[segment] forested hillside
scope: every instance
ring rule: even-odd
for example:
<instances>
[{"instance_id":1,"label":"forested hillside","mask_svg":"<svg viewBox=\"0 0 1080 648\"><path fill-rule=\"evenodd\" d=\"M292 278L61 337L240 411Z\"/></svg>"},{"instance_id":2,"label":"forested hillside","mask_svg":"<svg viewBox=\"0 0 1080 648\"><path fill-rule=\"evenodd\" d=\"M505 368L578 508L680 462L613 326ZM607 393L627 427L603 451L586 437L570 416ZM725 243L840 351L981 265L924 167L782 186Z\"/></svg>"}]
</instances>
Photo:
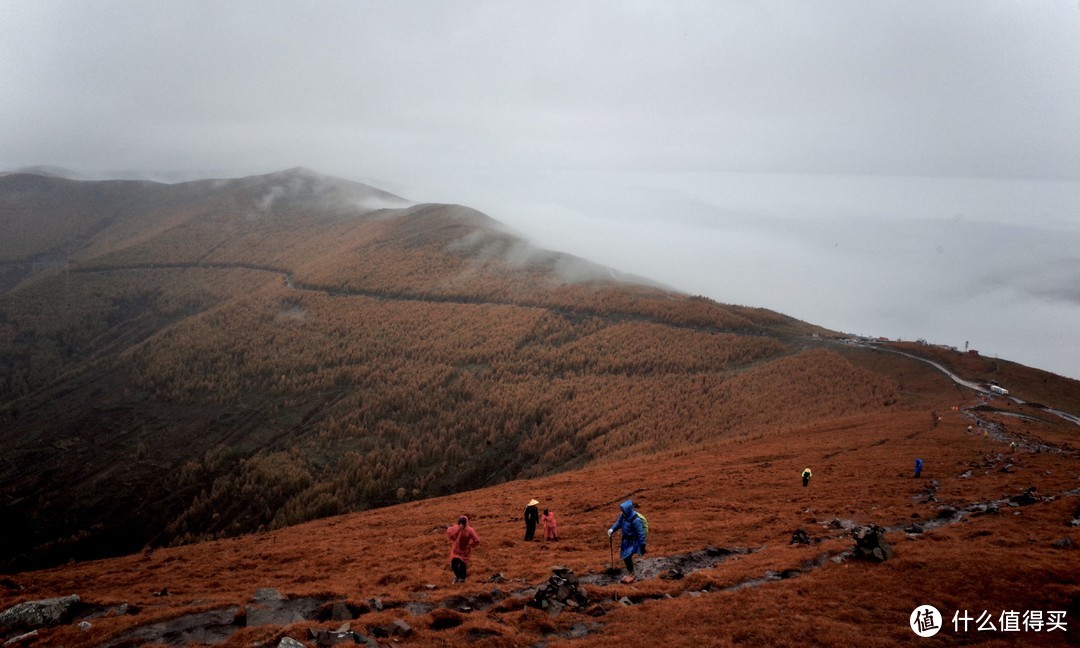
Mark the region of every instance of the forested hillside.
<instances>
[{"instance_id":1,"label":"forested hillside","mask_svg":"<svg viewBox=\"0 0 1080 648\"><path fill-rule=\"evenodd\" d=\"M710 440L749 437L839 416L904 407L899 382L820 347L814 335L828 332L765 309L726 305L638 282L574 257L535 249L478 212L460 206L418 205L362 185L294 170L260 177L169 185L141 182L83 182L16 174L0 177L0 223L14 235L0 249L8 283L0 297L0 493L3 516L26 531L0 540L2 564L23 567L285 526L322 516L444 494Z\"/></svg>"}]
</instances>

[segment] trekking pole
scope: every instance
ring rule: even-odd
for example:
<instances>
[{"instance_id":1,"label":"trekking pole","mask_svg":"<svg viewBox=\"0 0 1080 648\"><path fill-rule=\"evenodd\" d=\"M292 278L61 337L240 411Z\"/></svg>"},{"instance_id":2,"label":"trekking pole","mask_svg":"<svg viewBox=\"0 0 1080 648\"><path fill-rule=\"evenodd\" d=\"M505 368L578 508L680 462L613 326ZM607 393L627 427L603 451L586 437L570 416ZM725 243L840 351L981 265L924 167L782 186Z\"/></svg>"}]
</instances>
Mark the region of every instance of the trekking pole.
<instances>
[{"instance_id":1,"label":"trekking pole","mask_svg":"<svg viewBox=\"0 0 1080 648\"><path fill-rule=\"evenodd\" d=\"M613 554L613 537L609 534L609 546L610 556L609 567L609 571L614 571Z\"/></svg>"}]
</instances>

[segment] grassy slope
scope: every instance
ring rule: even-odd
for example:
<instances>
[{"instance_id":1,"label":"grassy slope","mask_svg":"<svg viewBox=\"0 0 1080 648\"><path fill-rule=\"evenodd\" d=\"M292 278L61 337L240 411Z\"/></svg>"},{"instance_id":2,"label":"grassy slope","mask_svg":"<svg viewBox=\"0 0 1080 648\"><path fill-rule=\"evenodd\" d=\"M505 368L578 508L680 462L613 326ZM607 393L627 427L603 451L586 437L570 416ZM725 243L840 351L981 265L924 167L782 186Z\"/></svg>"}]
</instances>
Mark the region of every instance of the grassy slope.
<instances>
[{"instance_id":1,"label":"grassy slope","mask_svg":"<svg viewBox=\"0 0 1080 648\"><path fill-rule=\"evenodd\" d=\"M585 639L554 640L548 645L687 645L844 645L891 646L916 641L906 622L916 605L934 604L950 619L955 610L1065 610L1080 587L1080 554L1050 545L1062 537L1080 538L1067 524L1080 498L1062 494L1077 488L1077 454L1008 452L1007 439L1065 433L1075 439L1076 426L979 413L1005 427L1002 441L966 431L972 419L964 409L979 401L945 396L921 411L861 415L790 429L735 443L718 443L601 464L570 473L318 521L279 531L18 575L13 579L28 589L2 597L0 604L76 592L87 601L104 604L127 602L143 606L141 615L98 620L87 634L70 627L49 631L41 644L75 646L94 645L134 625L213 605L246 602L257 587L275 587L292 596L333 595L360 602L377 595L389 602L423 599L435 602L453 594L491 591L485 578L500 571L513 581L500 586L507 591L543 582L553 564L565 564L580 574L603 572L608 560L605 530L615 516L617 503L631 495L651 520L650 557L678 554L712 545L758 550L674 582L650 578L633 584L589 588L594 600L647 597L645 603L594 618L566 613L555 619L514 602L466 615L462 627L440 631L428 628L432 615L412 617L400 609L366 615L354 627L404 618L417 628L412 645L460 645L474 632L490 635L477 645L527 645L579 622L600 624ZM802 568L816 557L833 555L851 545L842 532L826 527L833 518L894 526L935 518L939 506L995 500L1034 485L1057 500L966 520L908 539L901 531L890 534L897 558L879 565L850 561L809 570L795 578L732 591L722 590L774 571ZM462 513L470 514L484 543L474 554L472 583L451 587L442 529ZM524 502L534 496L559 514L561 543L523 543L518 515ZM339 626L310 622L241 630L229 642L230 647L275 640L283 634L305 639L305 628ZM948 643L1005 641L1001 633L954 634L950 626L938 639ZM825 541L811 546L788 545L792 531L802 526ZM910 470L915 455L927 460L922 480L912 480ZM799 486L798 474L808 464L816 473L809 490ZM938 480L937 503L920 503L930 480ZM1025 643L1053 642L1055 635L1025 633ZM685 593L707 585L715 591L694 598ZM165 586L175 595L165 599L151 596ZM942 419L935 427L929 412L940 411Z\"/></svg>"},{"instance_id":2,"label":"grassy slope","mask_svg":"<svg viewBox=\"0 0 1080 648\"><path fill-rule=\"evenodd\" d=\"M394 197L312 174L289 172L240 180L162 185L151 183L83 183L18 175L4 178L0 211L29 253L53 252L66 260L0 296L0 438L6 449L0 468L0 496L6 517L31 532L0 538L0 564L42 565L279 526L330 514L581 466L593 457L661 448L778 425L787 416L767 399L787 367L806 373L809 364L827 367L832 391L798 421L875 402L889 406L890 385L833 362L787 363L792 338L815 328L763 309L730 306L612 279L610 272L569 256L532 249L474 210L441 204L388 208ZM468 454L475 459L469 470L451 470L451 462ZM792 398L809 396L796 386Z\"/></svg>"}]
</instances>

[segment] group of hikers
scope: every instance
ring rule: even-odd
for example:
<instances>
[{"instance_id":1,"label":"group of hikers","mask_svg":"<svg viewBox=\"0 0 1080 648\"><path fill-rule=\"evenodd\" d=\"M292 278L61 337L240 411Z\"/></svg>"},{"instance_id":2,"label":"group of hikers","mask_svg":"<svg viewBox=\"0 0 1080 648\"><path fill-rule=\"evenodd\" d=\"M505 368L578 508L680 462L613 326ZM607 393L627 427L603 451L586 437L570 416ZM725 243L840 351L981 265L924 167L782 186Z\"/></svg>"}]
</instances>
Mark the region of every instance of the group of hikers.
<instances>
[{"instance_id":1,"label":"group of hikers","mask_svg":"<svg viewBox=\"0 0 1080 648\"><path fill-rule=\"evenodd\" d=\"M621 538L619 555L624 564L627 574L620 582L631 584L635 579L634 555L645 556L648 531L648 520L637 510L634 502L628 499L621 504L619 515L607 532L611 542L616 531L620 532ZM451 567L454 573L454 583L464 582L467 575L467 566L472 549L480 543L479 537L464 515L446 531L451 547L450 551ZM546 509L540 514L538 501L532 498L525 507L523 516L525 525L524 540L533 542L538 524L542 524L545 541L558 541L557 528L553 511ZM801 474L802 486L808 488L812 475L811 467L806 467ZM915 458L914 477L920 478L924 462L921 458Z\"/></svg>"},{"instance_id":2,"label":"group of hikers","mask_svg":"<svg viewBox=\"0 0 1080 648\"><path fill-rule=\"evenodd\" d=\"M524 512L525 530L524 541L530 541L534 540L535 531L538 522L543 525L545 541L558 541L555 517L553 512L546 508L540 516L538 508L539 502L535 499L531 499L527 504Z\"/></svg>"},{"instance_id":3,"label":"group of hikers","mask_svg":"<svg viewBox=\"0 0 1080 648\"><path fill-rule=\"evenodd\" d=\"M627 584L634 581L633 555L645 555L648 528L646 519L636 511L632 499L621 503L619 516L607 532L610 541L616 530L621 532L620 557L624 562L628 574L621 581ZM469 523L468 516L462 515L456 524L449 527L446 532L450 545L450 562L454 577L453 583L464 583L467 577L467 566L473 549L481 543L475 530ZM537 524L542 523L546 541L558 541L557 531L554 513L548 509L544 509L543 514L539 515L539 503L535 498L527 503L524 513L525 529L524 541L533 541Z\"/></svg>"}]
</instances>

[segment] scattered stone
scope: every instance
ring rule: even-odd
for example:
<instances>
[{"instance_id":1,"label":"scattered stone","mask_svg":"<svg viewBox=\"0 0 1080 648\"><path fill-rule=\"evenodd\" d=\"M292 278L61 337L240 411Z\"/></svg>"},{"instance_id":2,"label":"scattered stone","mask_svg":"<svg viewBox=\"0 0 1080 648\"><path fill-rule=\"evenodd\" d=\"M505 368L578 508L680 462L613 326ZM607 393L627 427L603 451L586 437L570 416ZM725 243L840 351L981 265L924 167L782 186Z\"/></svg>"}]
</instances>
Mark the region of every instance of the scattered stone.
<instances>
[{"instance_id":1,"label":"scattered stone","mask_svg":"<svg viewBox=\"0 0 1080 648\"><path fill-rule=\"evenodd\" d=\"M369 602L372 608L377 611L381 611L384 609L383 602L378 598L373 598L369 600Z\"/></svg>"},{"instance_id":2,"label":"scattered stone","mask_svg":"<svg viewBox=\"0 0 1080 648\"><path fill-rule=\"evenodd\" d=\"M166 587L153 593L153 596L157 597L161 597L170 596L171 594L168 588Z\"/></svg>"},{"instance_id":3,"label":"scattered stone","mask_svg":"<svg viewBox=\"0 0 1080 648\"><path fill-rule=\"evenodd\" d=\"M831 561L836 564L841 564L845 561L844 556L840 555L838 555L831 558Z\"/></svg>"},{"instance_id":4,"label":"scattered stone","mask_svg":"<svg viewBox=\"0 0 1080 648\"><path fill-rule=\"evenodd\" d=\"M92 624L87 621L82 621L77 626L80 630L85 632L90 630L92 628Z\"/></svg>"},{"instance_id":5,"label":"scattered stone","mask_svg":"<svg viewBox=\"0 0 1080 648\"><path fill-rule=\"evenodd\" d=\"M944 506L939 509L937 515L938 519L950 519L956 516L958 512L956 508L948 506Z\"/></svg>"},{"instance_id":6,"label":"scattered stone","mask_svg":"<svg viewBox=\"0 0 1080 648\"><path fill-rule=\"evenodd\" d=\"M892 558L894 554L891 546L885 538L886 530L879 526L873 524L856 529L852 535L856 542L854 553L854 557L875 562L883 562Z\"/></svg>"},{"instance_id":7,"label":"scattered stone","mask_svg":"<svg viewBox=\"0 0 1080 648\"><path fill-rule=\"evenodd\" d=\"M670 580L682 580L685 576L684 572L680 569L676 568L672 568L660 576L661 579Z\"/></svg>"},{"instance_id":8,"label":"scattered stone","mask_svg":"<svg viewBox=\"0 0 1080 648\"><path fill-rule=\"evenodd\" d=\"M789 544L803 544L808 545L812 543L808 532L804 528L800 528L793 533Z\"/></svg>"},{"instance_id":9,"label":"scattered stone","mask_svg":"<svg viewBox=\"0 0 1080 648\"><path fill-rule=\"evenodd\" d=\"M1037 487L1031 486L1024 492L1018 495L1011 497L1010 501L1015 503L1020 506L1032 505L1041 501L1041 497L1039 496Z\"/></svg>"},{"instance_id":10,"label":"scattered stone","mask_svg":"<svg viewBox=\"0 0 1080 648\"><path fill-rule=\"evenodd\" d=\"M912 524L904 529L905 533L916 535L924 533L925 530L924 527L916 523Z\"/></svg>"},{"instance_id":11,"label":"scattered stone","mask_svg":"<svg viewBox=\"0 0 1080 648\"><path fill-rule=\"evenodd\" d=\"M76 594L71 596L25 602L14 606L0 613L0 632L8 633L35 630L40 628L49 627L69 622L80 602L80 598Z\"/></svg>"},{"instance_id":12,"label":"scattered stone","mask_svg":"<svg viewBox=\"0 0 1080 648\"><path fill-rule=\"evenodd\" d=\"M376 638L382 639L383 638L388 638L390 634L389 626L383 626L367 625L366 630L369 634Z\"/></svg>"},{"instance_id":13,"label":"scattered stone","mask_svg":"<svg viewBox=\"0 0 1080 648\"><path fill-rule=\"evenodd\" d=\"M971 516L995 515L999 514L1000 510L997 504L993 503L988 504L980 504L970 508Z\"/></svg>"},{"instance_id":14,"label":"scattered stone","mask_svg":"<svg viewBox=\"0 0 1080 648\"><path fill-rule=\"evenodd\" d=\"M106 612L105 616L109 617L124 616L130 614L139 614L140 608L131 605L127 603L123 603L110 609Z\"/></svg>"},{"instance_id":15,"label":"scattered stone","mask_svg":"<svg viewBox=\"0 0 1080 648\"><path fill-rule=\"evenodd\" d=\"M261 588L256 590L253 596L253 600L257 602L278 601L283 601L288 599L277 590L272 588Z\"/></svg>"},{"instance_id":16,"label":"scattered stone","mask_svg":"<svg viewBox=\"0 0 1080 648\"><path fill-rule=\"evenodd\" d=\"M963 473L959 475L960 478L967 479L972 477L972 470L968 470Z\"/></svg>"},{"instance_id":17,"label":"scattered stone","mask_svg":"<svg viewBox=\"0 0 1080 648\"><path fill-rule=\"evenodd\" d=\"M38 630L35 630L19 635L7 640L3 644L5 647L14 645L22 642L25 640L31 639L38 636L39 634Z\"/></svg>"},{"instance_id":18,"label":"scattered stone","mask_svg":"<svg viewBox=\"0 0 1080 648\"><path fill-rule=\"evenodd\" d=\"M398 619L393 622L390 627L390 634L396 637L407 638L414 632L412 626L403 620Z\"/></svg>"},{"instance_id":19,"label":"scattered stone","mask_svg":"<svg viewBox=\"0 0 1080 648\"><path fill-rule=\"evenodd\" d=\"M1071 538L1065 537L1051 543L1053 546L1059 548L1068 548L1072 547L1072 543Z\"/></svg>"},{"instance_id":20,"label":"scattered stone","mask_svg":"<svg viewBox=\"0 0 1080 648\"><path fill-rule=\"evenodd\" d=\"M626 606L632 606L633 604L632 600L629 597L625 596L618 600L621 605Z\"/></svg>"},{"instance_id":21,"label":"scattered stone","mask_svg":"<svg viewBox=\"0 0 1080 648\"><path fill-rule=\"evenodd\" d=\"M303 643L295 639L286 636L281 639L276 648L306 648Z\"/></svg>"},{"instance_id":22,"label":"scattered stone","mask_svg":"<svg viewBox=\"0 0 1080 648\"><path fill-rule=\"evenodd\" d=\"M283 626L311 619L331 620L319 612L324 608L325 602L318 599L303 598L290 600L286 598L279 599L269 598L264 598L258 603L245 605L245 626L252 627L266 625L278 625ZM343 619L334 619L339 621Z\"/></svg>"},{"instance_id":23,"label":"scattered stone","mask_svg":"<svg viewBox=\"0 0 1080 648\"><path fill-rule=\"evenodd\" d=\"M502 573L496 573L491 576L488 580L488 582L495 583L501 583L506 582L506 576Z\"/></svg>"},{"instance_id":24,"label":"scattered stone","mask_svg":"<svg viewBox=\"0 0 1080 648\"><path fill-rule=\"evenodd\" d=\"M428 590L433 590L437 589L438 586L434 584L425 584L424 587Z\"/></svg>"},{"instance_id":25,"label":"scattered stone","mask_svg":"<svg viewBox=\"0 0 1080 648\"><path fill-rule=\"evenodd\" d=\"M548 610L549 614L556 616L567 607L582 608L588 604L589 600L587 593L571 570L565 567L558 566L552 568L553 573L546 583L538 587L533 597L533 606Z\"/></svg>"},{"instance_id":26,"label":"scattered stone","mask_svg":"<svg viewBox=\"0 0 1080 648\"><path fill-rule=\"evenodd\" d=\"M333 632L325 630L319 630L309 629L309 637L316 642L316 645L321 648L329 648L333 646L345 644L352 645L362 644L374 648L378 648L378 643L367 637L358 634L352 631L342 632Z\"/></svg>"},{"instance_id":27,"label":"scattered stone","mask_svg":"<svg viewBox=\"0 0 1080 648\"><path fill-rule=\"evenodd\" d=\"M344 601L335 601L324 606L318 613L318 619L322 621L352 621L369 610L362 605L356 605L350 604Z\"/></svg>"}]
</instances>

